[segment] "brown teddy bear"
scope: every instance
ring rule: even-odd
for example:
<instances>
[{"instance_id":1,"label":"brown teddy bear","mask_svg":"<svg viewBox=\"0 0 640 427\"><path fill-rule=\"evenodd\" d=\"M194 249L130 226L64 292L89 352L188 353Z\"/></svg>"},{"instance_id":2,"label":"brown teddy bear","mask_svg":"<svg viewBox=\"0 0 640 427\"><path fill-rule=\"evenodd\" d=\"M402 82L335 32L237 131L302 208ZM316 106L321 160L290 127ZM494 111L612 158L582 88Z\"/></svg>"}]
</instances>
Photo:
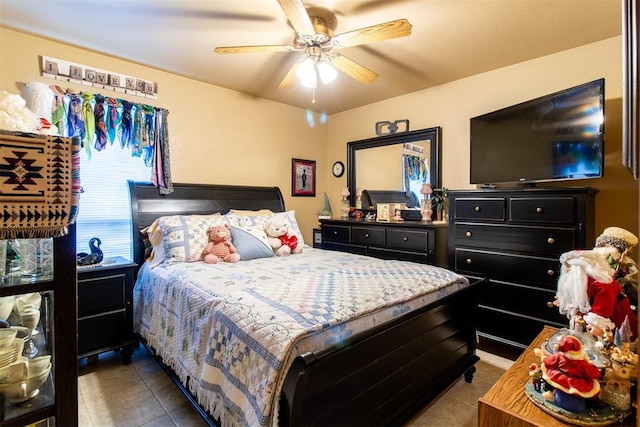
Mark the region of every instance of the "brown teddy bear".
<instances>
[{"instance_id":1,"label":"brown teddy bear","mask_svg":"<svg viewBox=\"0 0 640 427\"><path fill-rule=\"evenodd\" d=\"M240 260L240 256L237 251L231 240L231 227L227 224L223 225L211 227L207 230L209 241L203 250L202 255L205 263L211 264L215 264L221 261L234 263Z\"/></svg>"}]
</instances>

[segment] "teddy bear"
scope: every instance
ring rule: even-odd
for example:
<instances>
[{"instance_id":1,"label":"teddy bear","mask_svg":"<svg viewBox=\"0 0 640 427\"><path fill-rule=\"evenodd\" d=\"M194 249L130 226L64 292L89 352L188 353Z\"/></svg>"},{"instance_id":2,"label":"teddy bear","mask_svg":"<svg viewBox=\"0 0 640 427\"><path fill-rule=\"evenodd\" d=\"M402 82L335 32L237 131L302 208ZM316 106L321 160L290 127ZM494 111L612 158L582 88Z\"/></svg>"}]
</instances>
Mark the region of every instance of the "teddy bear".
<instances>
[{"instance_id":1,"label":"teddy bear","mask_svg":"<svg viewBox=\"0 0 640 427\"><path fill-rule=\"evenodd\" d=\"M284 214L275 214L266 222L264 228L271 246L276 256L286 256L292 253L297 254L303 251L302 245L299 245L298 238L291 228L290 224L286 215Z\"/></svg>"},{"instance_id":2,"label":"teddy bear","mask_svg":"<svg viewBox=\"0 0 640 427\"><path fill-rule=\"evenodd\" d=\"M205 263L211 264L215 264L221 261L232 263L234 263L240 260L240 255L237 251L231 240L231 228L229 224L210 227L207 231L209 241L203 250L202 255Z\"/></svg>"}]
</instances>

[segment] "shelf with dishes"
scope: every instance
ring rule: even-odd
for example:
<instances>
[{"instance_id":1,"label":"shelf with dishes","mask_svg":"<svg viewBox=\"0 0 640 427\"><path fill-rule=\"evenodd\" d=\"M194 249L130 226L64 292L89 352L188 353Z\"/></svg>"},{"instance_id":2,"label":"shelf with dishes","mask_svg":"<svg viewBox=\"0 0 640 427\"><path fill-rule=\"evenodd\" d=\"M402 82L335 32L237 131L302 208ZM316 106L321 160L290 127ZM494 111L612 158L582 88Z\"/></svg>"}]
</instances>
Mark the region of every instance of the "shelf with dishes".
<instances>
[{"instance_id":1,"label":"shelf with dishes","mask_svg":"<svg viewBox=\"0 0 640 427\"><path fill-rule=\"evenodd\" d=\"M10 287L33 284L52 281L54 276L53 257L53 238L43 238L41 239L18 239L0 240L0 286L5 287ZM15 293L15 289L10 292Z\"/></svg>"},{"instance_id":2,"label":"shelf with dishes","mask_svg":"<svg viewBox=\"0 0 640 427\"><path fill-rule=\"evenodd\" d=\"M55 406L55 397L52 378L51 324L53 319L50 320L52 296L51 292L33 292L24 294L12 295L0 297L0 420L16 419L35 410Z\"/></svg>"}]
</instances>

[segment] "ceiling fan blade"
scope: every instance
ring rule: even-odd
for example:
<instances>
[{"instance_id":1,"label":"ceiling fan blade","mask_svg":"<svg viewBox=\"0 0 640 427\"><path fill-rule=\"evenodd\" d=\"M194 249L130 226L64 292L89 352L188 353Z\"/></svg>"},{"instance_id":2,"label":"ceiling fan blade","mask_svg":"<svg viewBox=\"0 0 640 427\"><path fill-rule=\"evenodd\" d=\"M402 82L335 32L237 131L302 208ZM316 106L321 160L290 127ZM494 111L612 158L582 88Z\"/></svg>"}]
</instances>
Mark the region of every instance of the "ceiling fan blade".
<instances>
[{"instance_id":1,"label":"ceiling fan blade","mask_svg":"<svg viewBox=\"0 0 640 427\"><path fill-rule=\"evenodd\" d=\"M401 19L392 21L336 35L331 40L331 44L336 48L344 48L372 42L379 41L407 36L411 34L412 26L406 19Z\"/></svg>"},{"instance_id":2,"label":"ceiling fan blade","mask_svg":"<svg viewBox=\"0 0 640 427\"><path fill-rule=\"evenodd\" d=\"M278 0L278 2L285 13L292 26L298 35L311 37L316 33L304 5L301 0Z\"/></svg>"},{"instance_id":3,"label":"ceiling fan blade","mask_svg":"<svg viewBox=\"0 0 640 427\"><path fill-rule=\"evenodd\" d=\"M332 54L330 57L330 64L339 70L364 84L369 84L373 82L378 78L378 74L372 71L352 60L340 54Z\"/></svg>"},{"instance_id":4,"label":"ceiling fan blade","mask_svg":"<svg viewBox=\"0 0 640 427\"><path fill-rule=\"evenodd\" d=\"M301 61L296 61L293 65L289 70L283 79L280 83L278 87L278 89L283 89L291 87L295 82L297 77L296 72L298 67L301 63Z\"/></svg>"},{"instance_id":5,"label":"ceiling fan blade","mask_svg":"<svg viewBox=\"0 0 640 427\"><path fill-rule=\"evenodd\" d=\"M214 52L221 54L248 53L259 52L290 52L296 50L293 46L275 45L257 45L255 46L237 46L215 47Z\"/></svg>"}]
</instances>

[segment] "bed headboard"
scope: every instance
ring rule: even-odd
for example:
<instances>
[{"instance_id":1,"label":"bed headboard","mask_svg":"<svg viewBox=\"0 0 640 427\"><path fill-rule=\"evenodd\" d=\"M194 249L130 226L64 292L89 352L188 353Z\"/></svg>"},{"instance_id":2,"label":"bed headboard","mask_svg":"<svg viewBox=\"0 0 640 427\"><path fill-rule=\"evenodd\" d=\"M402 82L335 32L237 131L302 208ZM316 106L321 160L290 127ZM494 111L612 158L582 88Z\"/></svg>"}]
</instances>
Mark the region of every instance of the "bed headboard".
<instances>
[{"instance_id":1,"label":"bed headboard","mask_svg":"<svg viewBox=\"0 0 640 427\"><path fill-rule=\"evenodd\" d=\"M365 209L371 206L375 207L377 203L405 203L409 208L416 207L420 207L420 203L417 197L414 193L409 193L409 195L404 191L373 190L363 190L362 195L362 205Z\"/></svg>"},{"instance_id":2,"label":"bed headboard","mask_svg":"<svg viewBox=\"0 0 640 427\"><path fill-rule=\"evenodd\" d=\"M160 194L157 187L148 182L142 182L128 181L132 226L132 235L134 262L140 267L144 261L144 244L140 230L150 225L160 216L177 215L211 214L216 212L225 213L232 209L252 210L269 209L275 212L285 212L284 200L278 187L239 186L227 185L189 184L173 184L174 191L169 194Z\"/></svg>"}]
</instances>

